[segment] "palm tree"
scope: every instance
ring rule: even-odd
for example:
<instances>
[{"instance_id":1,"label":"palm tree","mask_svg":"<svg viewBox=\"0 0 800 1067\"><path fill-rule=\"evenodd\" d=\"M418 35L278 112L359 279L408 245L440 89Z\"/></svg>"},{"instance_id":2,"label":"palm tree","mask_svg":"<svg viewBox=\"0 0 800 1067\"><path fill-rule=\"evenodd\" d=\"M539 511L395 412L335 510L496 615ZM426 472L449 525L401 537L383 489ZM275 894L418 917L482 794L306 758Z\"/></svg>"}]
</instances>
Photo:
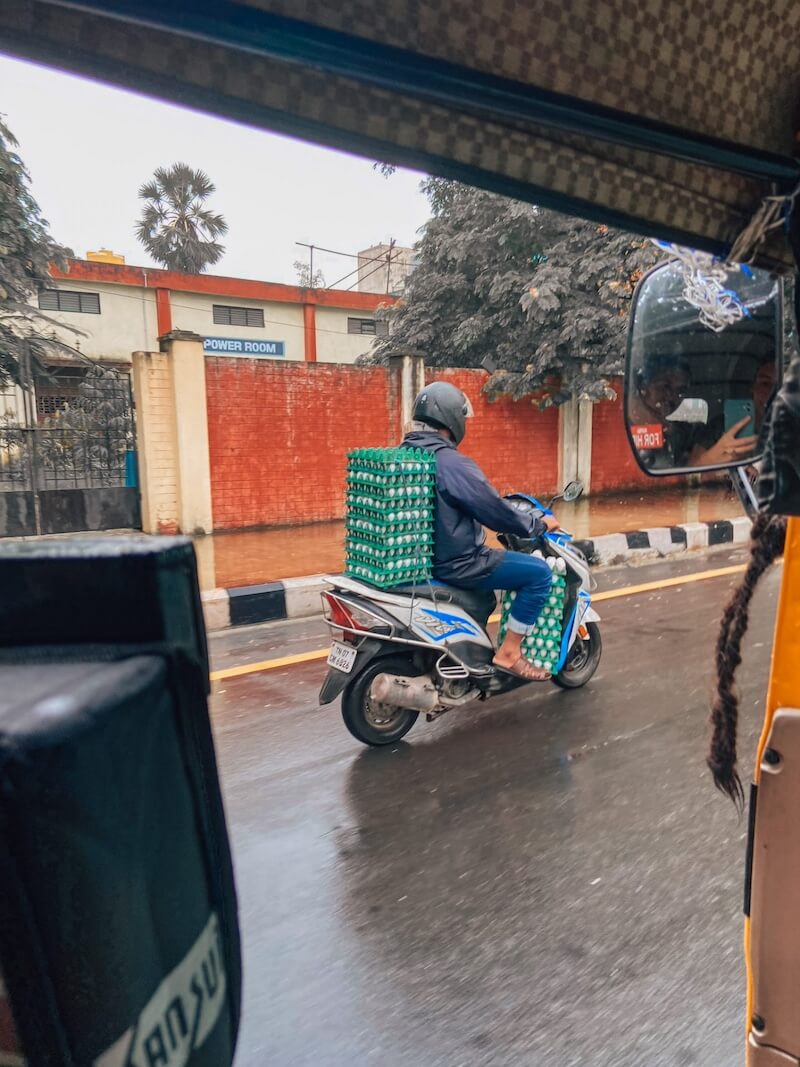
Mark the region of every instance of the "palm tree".
<instances>
[{"instance_id":1,"label":"palm tree","mask_svg":"<svg viewBox=\"0 0 800 1067\"><path fill-rule=\"evenodd\" d=\"M216 240L228 232L228 226L223 216L214 213L205 207L205 202L215 191L215 186L203 171L194 169L183 163L177 163L169 168L158 168L150 181L140 187L139 196L145 203L142 215L136 226L137 237L154 260L168 269L189 273L200 273L220 259L226 249Z\"/></svg>"}]
</instances>

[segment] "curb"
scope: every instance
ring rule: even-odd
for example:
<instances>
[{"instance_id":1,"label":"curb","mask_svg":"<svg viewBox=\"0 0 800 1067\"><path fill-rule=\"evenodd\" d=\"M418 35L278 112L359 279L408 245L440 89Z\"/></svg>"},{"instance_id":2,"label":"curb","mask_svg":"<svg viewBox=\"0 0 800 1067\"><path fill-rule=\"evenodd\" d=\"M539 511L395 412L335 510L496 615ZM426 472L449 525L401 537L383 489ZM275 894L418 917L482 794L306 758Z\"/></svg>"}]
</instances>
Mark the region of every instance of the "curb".
<instances>
[{"instance_id":1,"label":"curb","mask_svg":"<svg viewBox=\"0 0 800 1067\"><path fill-rule=\"evenodd\" d=\"M686 552L729 544L745 544L749 539L752 520L742 515L733 519L691 523L607 535L573 542L594 566L610 566L627 562L670 557ZM320 596L326 585L321 574L254 585L214 590L201 593L207 630L212 631L261 623L310 617L321 614Z\"/></svg>"}]
</instances>

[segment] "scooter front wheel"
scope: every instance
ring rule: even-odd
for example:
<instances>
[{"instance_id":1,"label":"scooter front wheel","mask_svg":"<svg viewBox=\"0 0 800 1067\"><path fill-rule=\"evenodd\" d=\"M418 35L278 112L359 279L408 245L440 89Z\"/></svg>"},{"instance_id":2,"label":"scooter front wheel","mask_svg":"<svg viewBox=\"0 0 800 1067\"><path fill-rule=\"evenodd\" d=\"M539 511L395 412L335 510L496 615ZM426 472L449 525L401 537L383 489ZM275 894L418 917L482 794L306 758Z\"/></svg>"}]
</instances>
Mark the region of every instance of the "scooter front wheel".
<instances>
[{"instance_id":1,"label":"scooter front wheel","mask_svg":"<svg viewBox=\"0 0 800 1067\"><path fill-rule=\"evenodd\" d=\"M580 633L576 638L562 671L551 679L556 686L565 689L579 688L586 684L593 676L599 664L602 653L602 642L598 625L590 621L586 626L586 636L582 637Z\"/></svg>"},{"instance_id":2,"label":"scooter front wheel","mask_svg":"<svg viewBox=\"0 0 800 1067\"><path fill-rule=\"evenodd\" d=\"M374 660L347 686L342 695L342 715L344 723L351 735L364 744L376 747L394 743L406 735L415 723L419 713L414 710L377 702L371 695L372 682L380 674L385 673L412 677L422 673L414 664L410 656L397 655L384 657Z\"/></svg>"}]
</instances>

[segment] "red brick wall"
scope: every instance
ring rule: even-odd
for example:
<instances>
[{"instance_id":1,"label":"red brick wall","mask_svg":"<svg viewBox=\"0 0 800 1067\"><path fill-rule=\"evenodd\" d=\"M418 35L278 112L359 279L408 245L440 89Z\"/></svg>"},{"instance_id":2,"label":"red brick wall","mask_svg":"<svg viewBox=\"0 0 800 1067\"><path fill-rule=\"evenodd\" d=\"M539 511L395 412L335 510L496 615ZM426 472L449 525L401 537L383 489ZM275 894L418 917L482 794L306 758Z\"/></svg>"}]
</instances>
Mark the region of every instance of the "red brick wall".
<instances>
[{"instance_id":1,"label":"red brick wall","mask_svg":"<svg viewBox=\"0 0 800 1067\"><path fill-rule=\"evenodd\" d=\"M617 400L599 402L594 406L592 424L592 469L591 492L596 493L617 489L644 486L651 488L657 484L655 480L641 471L632 453L625 430L623 414L622 381L612 383L617 393Z\"/></svg>"},{"instance_id":2,"label":"red brick wall","mask_svg":"<svg viewBox=\"0 0 800 1067\"><path fill-rule=\"evenodd\" d=\"M594 494L619 490L642 488L651 490L685 483L682 477L657 478L646 474L640 469L631 449L624 424L623 405L623 384L620 380L612 383L617 395L616 400L597 403L594 408L592 426L592 467L591 490Z\"/></svg>"},{"instance_id":3,"label":"red brick wall","mask_svg":"<svg viewBox=\"0 0 800 1067\"><path fill-rule=\"evenodd\" d=\"M342 518L346 453L356 447L383 447L398 443L401 432L397 373L386 369L226 358L206 361L213 518L215 529L238 529L262 526L285 526ZM519 490L543 496L558 489L558 411L554 407L541 411L527 400L488 402L481 390L488 376L480 370L430 370L427 377L452 381L470 397L477 416L469 421L462 450L477 461L500 492ZM620 400L596 404L593 415L592 492L654 486L658 483L639 471L627 443Z\"/></svg>"},{"instance_id":4,"label":"red brick wall","mask_svg":"<svg viewBox=\"0 0 800 1067\"><path fill-rule=\"evenodd\" d=\"M395 374L382 368L362 368L330 364L285 363L220 357L206 360L212 502L215 529L299 524L342 517L346 452L353 447L386 446L396 442L399 434L399 406Z\"/></svg>"},{"instance_id":5,"label":"red brick wall","mask_svg":"<svg viewBox=\"0 0 800 1067\"><path fill-rule=\"evenodd\" d=\"M453 370L427 369L426 380L440 379L451 381L469 397L476 416L467 422L467 431L461 449L480 465L493 485L502 493L517 491L543 495L556 492L558 475L558 411L552 407L542 411L526 400L516 401L504 399L490 403L481 391L489 375L479 370Z\"/></svg>"}]
</instances>

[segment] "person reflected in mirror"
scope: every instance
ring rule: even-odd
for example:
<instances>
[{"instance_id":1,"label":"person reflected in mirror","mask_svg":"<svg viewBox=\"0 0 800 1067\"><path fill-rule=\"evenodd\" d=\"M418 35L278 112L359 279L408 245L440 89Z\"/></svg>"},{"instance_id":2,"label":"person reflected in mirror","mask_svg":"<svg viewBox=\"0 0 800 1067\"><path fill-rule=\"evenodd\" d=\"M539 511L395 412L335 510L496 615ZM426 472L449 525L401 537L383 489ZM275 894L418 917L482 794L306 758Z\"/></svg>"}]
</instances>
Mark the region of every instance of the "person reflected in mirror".
<instances>
[{"instance_id":1,"label":"person reflected in mirror","mask_svg":"<svg viewBox=\"0 0 800 1067\"><path fill-rule=\"evenodd\" d=\"M730 427L728 431L724 431L724 419L720 416L710 424L709 429L712 438L718 438L715 445L703 453L697 465L733 462L757 451L758 439L767 411L776 391L777 381L777 370L774 357L770 354L759 365L754 378L752 389L754 434L741 438L736 436L751 420L747 417ZM755 471L755 467L748 468L752 476Z\"/></svg>"},{"instance_id":2,"label":"person reflected in mirror","mask_svg":"<svg viewBox=\"0 0 800 1067\"><path fill-rule=\"evenodd\" d=\"M755 452L757 440L756 436L736 437L750 420L746 417L722 433L701 422L668 421L691 394L691 375L688 361L678 353L664 353L649 357L637 375L636 390L629 400L628 413L630 423L653 428L650 438L655 447L638 449L646 466L655 469L698 467L733 463Z\"/></svg>"},{"instance_id":3,"label":"person reflected in mirror","mask_svg":"<svg viewBox=\"0 0 800 1067\"><path fill-rule=\"evenodd\" d=\"M643 438L647 445L637 447L644 465L654 470L684 467L694 465L693 458L711 443L704 424L669 420L690 394L691 382L689 364L680 354L669 352L649 356L636 375L636 384L628 399L628 417L630 424L646 432Z\"/></svg>"},{"instance_id":4,"label":"person reflected in mirror","mask_svg":"<svg viewBox=\"0 0 800 1067\"><path fill-rule=\"evenodd\" d=\"M707 448L696 448L691 451L686 466L717 466L736 463L755 453L758 438L754 435L741 438L737 436L751 420L750 416L746 416L724 432L714 444Z\"/></svg>"}]
</instances>

